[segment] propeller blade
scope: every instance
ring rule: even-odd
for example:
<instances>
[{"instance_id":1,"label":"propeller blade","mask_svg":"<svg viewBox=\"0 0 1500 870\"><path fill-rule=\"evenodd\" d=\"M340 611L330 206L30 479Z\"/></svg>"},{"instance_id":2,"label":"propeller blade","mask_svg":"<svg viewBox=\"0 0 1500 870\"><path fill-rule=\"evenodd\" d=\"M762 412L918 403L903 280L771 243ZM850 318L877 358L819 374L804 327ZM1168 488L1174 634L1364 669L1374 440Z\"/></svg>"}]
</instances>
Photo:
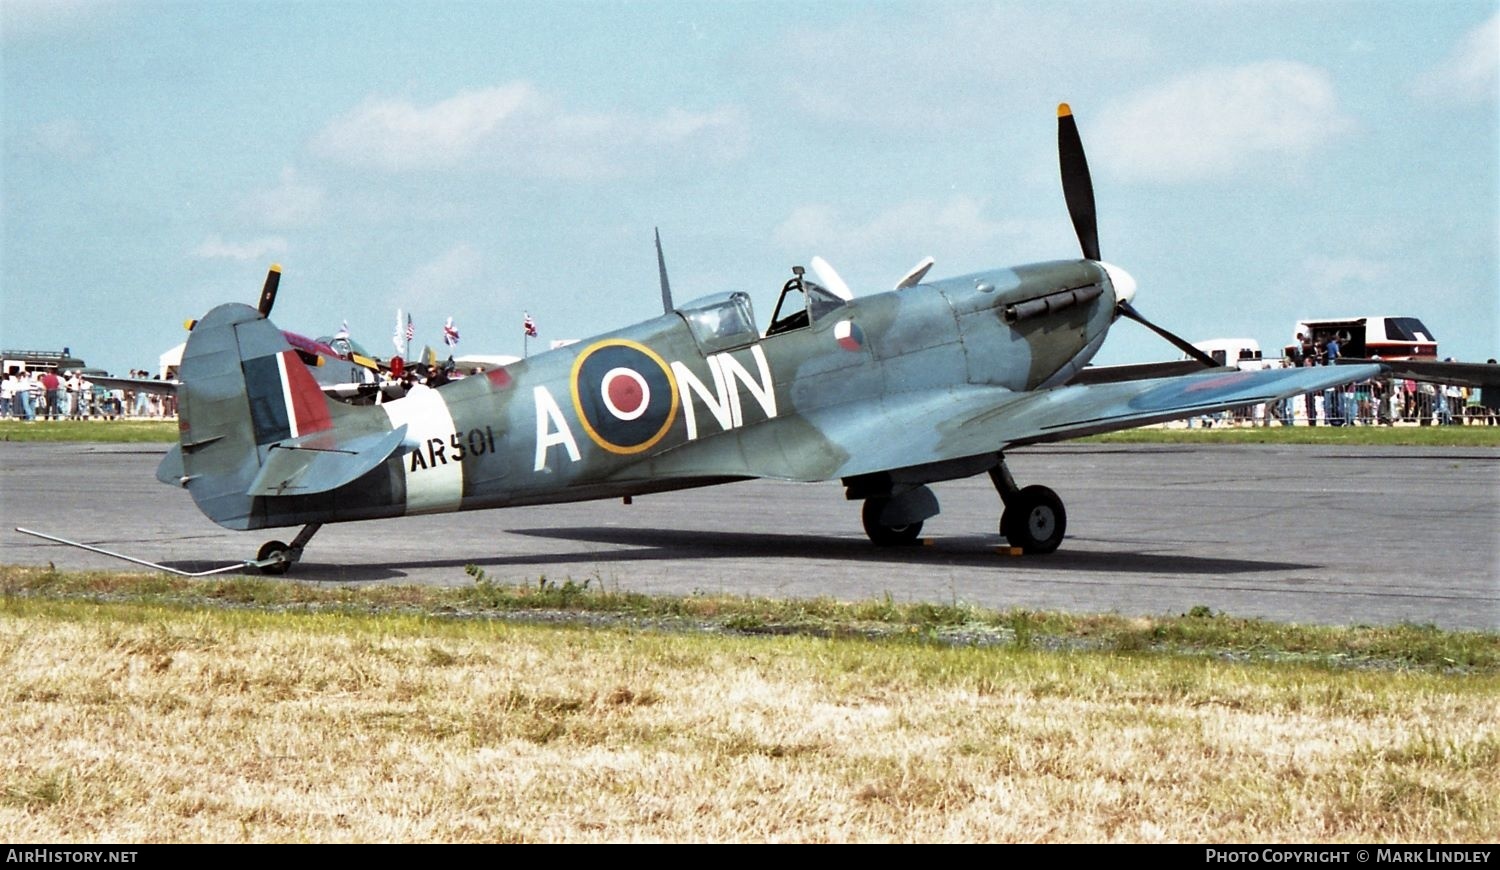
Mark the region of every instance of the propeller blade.
<instances>
[{"instance_id":1,"label":"propeller blade","mask_svg":"<svg viewBox=\"0 0 1500 870\"><path fill-rule=\"evenodd\" d=\"M1175 346L1194 359L1211 368L1219 368L1221 364L1203 351L1184 339L1150 321L1142 315L1127 301L1120 301L1117 306L1119 313L1142 324Z\"/></svg>"},{"instance_id":2,"label":"propeller blade","mask_svg":"<svg viewBox=\"0 0 1500 870\"><path fill-rule=\"evenodd\" d=\"M1094 197L1090 174L1077 126L1067 102L1058 106L1058 144L1062 186L1068 209L1085 259L1101 260Z\"/></svg>"},{"instance_id":3,"label":"propeller blade","mask_svg":"<svg viewBox=\"0 0 1500 870\"><path fill-rule=\"evenodd\" d=\"M1070 215L1085 259L1102 262L1098 238L1097 218L1091 177L1081 139L1069 105L1061 102L1058 107L1058 151L1063 191ZM1206 353L1181 337L1150 321L1135 309L1130 302L1136 291L1135 280L1116 267L1105 264L1105 269L1116 284L1118 313L1142 324L1194 359L1208 367L1217 368L1221 365Z\"/></svg>"},{"instance_id":4,"label":"propeller blade","mask_svg":"<svg viewBox=\"0 0 1500 870\"><path fill-rule=\"evenodd\" d=\"M810 261L811 268L817 276L822 286L842 299L848 301L854 298L853 292L828 262L824 260L819 256L813 256Z\"/></svg>"},{"instance_id":5,"label":"propeller blade","mask_svg":"<svg viewBox=\"0 0 1500 870\"><path fill-rule=\"evenodd\" d=\"M898 281L893 289L900 290L917 285L925 276L935 262L933 257L927 256L915 266Z\"/></svg>"},{"instance_id":6,"label":"propeller blade","mask_svg":"<svg viewBox=\"0 0 1500 870\"><path fill-rule=\"evenodd\" d=\"M272 264L268 272L259 301L258 309L263 319L268 316L274 305L281 275L281 267L277 264Z\"/></svg>"}]
</instances>

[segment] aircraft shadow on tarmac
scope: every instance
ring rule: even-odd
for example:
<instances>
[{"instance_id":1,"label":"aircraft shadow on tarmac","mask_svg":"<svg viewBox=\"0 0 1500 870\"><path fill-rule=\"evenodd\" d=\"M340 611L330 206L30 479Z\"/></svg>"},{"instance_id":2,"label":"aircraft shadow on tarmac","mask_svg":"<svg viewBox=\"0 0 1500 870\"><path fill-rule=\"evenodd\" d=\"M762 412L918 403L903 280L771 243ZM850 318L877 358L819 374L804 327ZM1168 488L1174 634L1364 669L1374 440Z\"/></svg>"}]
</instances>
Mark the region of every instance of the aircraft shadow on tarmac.
<instances>
[{"instance_id":1,"label":"aircraft shadow on tarmac","mask_svg":"<svg viewBox=\"0 0 1500 870\"><path fill-rule=\"evenodd\" d=\"M1316 566L1299 563L1202 557L1186 555L1116 551L1063 550L1045 556L1015 557L999 551L999 537L942 537L929 546L878 548L863 539L763 533L612 527L510 529L510 534L629 548L514 553L470 554L463 557L396 561L379 564L330 564L313 557L298 564L291 576L307 581L372 582L401 579L411 570L445 568L461 571L470 564L488 570L529 567L557 573L571 565L744 558L829 560L900 565L924 565L1054 573L1072 572L1141 573L1180 575L1216 575L1297 570ZM195 562L166 563L188 571L207 567Z\"/></svg>"}]
</instances>

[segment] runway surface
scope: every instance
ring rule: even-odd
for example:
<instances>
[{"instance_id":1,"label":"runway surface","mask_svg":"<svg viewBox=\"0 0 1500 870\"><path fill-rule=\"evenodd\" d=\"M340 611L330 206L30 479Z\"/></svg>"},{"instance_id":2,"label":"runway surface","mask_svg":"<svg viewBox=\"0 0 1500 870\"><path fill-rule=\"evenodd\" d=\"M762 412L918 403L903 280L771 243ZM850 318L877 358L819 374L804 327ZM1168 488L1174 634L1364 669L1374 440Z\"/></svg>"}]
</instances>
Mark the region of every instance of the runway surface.
<instances>
[{"instance_id":1,"label":"runway surface","mask_svg":"<svg viewBox=\"0 0 1500 870\"><path fill-rule=\"evenodd\" d=\"M860 530L859 503L844 501L842 486L757 481L614 501L416 517L324 526L287 579L312 582L467 584L471 564L499 583L573 580L631 592L911 601L1127 615L1176 615L1198 606L1235 616L1314 624L1431 624L1450 629L1500 630L1500 449L1293 446L1125 446L1072 444L1015 451L1009 457L1018 483L1050 485L1065 501L1069 533L1058 553L1038 558L998 554L998 498L986 477L934 485L944 512L926 523L927 547L875 549ZM153 475L164 445L0 443L0 563L135 571L129 563L19 534L16 525L193 571L250 558L266 539L290 540L296 529L229 532L201 517L188 494L158 483Z\"/></svg>"}]
</instances>

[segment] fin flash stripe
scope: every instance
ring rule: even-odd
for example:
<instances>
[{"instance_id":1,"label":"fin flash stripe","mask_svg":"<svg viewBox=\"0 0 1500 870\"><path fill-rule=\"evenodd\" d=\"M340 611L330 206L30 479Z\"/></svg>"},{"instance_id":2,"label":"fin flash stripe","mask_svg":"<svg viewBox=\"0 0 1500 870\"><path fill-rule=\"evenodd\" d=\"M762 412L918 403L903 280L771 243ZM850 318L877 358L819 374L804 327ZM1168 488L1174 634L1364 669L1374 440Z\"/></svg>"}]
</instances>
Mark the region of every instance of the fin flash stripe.
<instances>
[{"instance_id":1,"label":"fin flash stripe","mask_svg":"<svg viewBox=\"0 0 1500 870\"><path fill-rule=\"evenodd\" d=\"M298 357L295 350L286 350L276 354L242 360L248 404L255 431L257 445L263 445L306 434L332 429L332 422L326 401L316 381Z\"/></svg>"},{"instance_id":2,"label":"fin flash stripe","mask_svg":"<svg viewBox=\"0 0 1500 870\"><path fill-rule=\"evenodd\" d=\"M289 410L291 436L295 437L331 429L333 425L327 402L316 380L294 351L284 351L278 355L286 406Z\"/></svg>"}]
</instances>

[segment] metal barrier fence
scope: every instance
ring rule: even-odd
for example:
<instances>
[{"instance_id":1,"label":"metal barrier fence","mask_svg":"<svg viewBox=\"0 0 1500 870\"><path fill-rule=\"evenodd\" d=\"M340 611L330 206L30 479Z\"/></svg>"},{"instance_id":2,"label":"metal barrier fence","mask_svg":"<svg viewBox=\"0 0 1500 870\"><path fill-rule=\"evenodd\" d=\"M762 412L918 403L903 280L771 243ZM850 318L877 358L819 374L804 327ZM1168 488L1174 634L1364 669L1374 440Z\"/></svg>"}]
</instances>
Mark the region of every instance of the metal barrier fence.
<instances>
[{"instance_id":1,"label":"metal barrier fence","mask_svg":"<svg viewBox=\"0 0 1500 870\"><path fill-rule=\"evenodd\" d=\"M1500 411L1483 403L1479 388L1421 382L1398 378L1378 378L1336 388L1294 397L1275 403L1248 406L1188 420L1189 427L1220 425L1240 426L1449 425L1500 425Z\"/></svg>"}]
</instances>

